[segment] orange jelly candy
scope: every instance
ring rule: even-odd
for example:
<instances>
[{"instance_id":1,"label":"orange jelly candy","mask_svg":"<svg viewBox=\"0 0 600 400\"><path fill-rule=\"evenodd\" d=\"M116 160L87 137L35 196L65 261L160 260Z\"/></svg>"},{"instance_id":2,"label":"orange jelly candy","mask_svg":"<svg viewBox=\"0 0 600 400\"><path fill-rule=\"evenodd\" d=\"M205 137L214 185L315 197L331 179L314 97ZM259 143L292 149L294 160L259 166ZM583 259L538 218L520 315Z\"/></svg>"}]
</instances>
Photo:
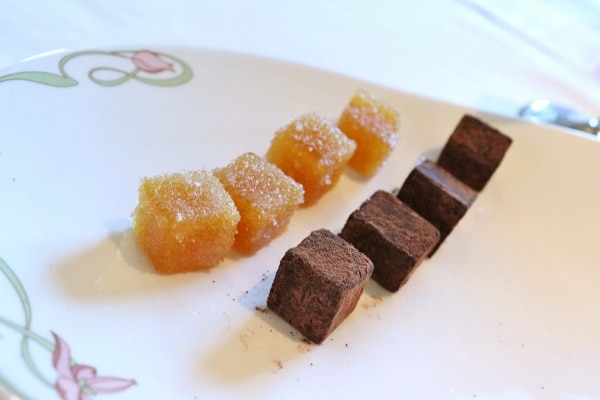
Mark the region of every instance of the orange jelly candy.
<instances>
[{"instance_id":1,"label":"orange jelly candy","mask_svg":"<svg viewBox=\"0 0 600 400\"><path fill-rule=\"evenodd\" d=\"M297 208L303 201L303 195L304 191L301 185L286 175L274 165L255 154L249 152L240 156L225 167L216 169L213 173L221 182L232 198L241 216L233 248L245 254L252 254L269 243L272 239L284 231Z\"/></svg>"},{"instance_id":2,"label":"orange jelly candy","mask_svg":"<svg viewBox=\"0 0 600 400\"><path fill-rule=\"evenodd\" d=\"M361 174L367 177L373 176L382 163L386 159L397 144L400 121L400 117L398 112L375 97L359 89L351 99L349 103L344 109L338 121L338 127L350 138L356 142L357 147L349 165Z\"/></svg>"},{"instance_id":3,"label":"orange jelly candy","mask_svg":"<svg viewBox=\"0 0 600 400\"><path fill-rule=\"evenodd\" d=\"M143 179L140 184L138 204L133 214L133 228L135 237L140 246L158 272L168 274L208 269L218 264L230 250L233 244L237 226L240 216L232 199L218 179L205 170L191 172L167 174Z\"/></svg>"},{"instance_id":4,"label":"orange jelly candy","mask_svg":"<svg viewBox=\"0 0 600 400\"><path fill-rule=\"evenodd\" d=\"M304 205L310 205L314 203L337 182L356 148L355 142L342 133L332 122L315 114L305 114L276 132L266 156L267 160L277 166L287 175L303 186L304 190Z\"/></svg>"}]
</instances>

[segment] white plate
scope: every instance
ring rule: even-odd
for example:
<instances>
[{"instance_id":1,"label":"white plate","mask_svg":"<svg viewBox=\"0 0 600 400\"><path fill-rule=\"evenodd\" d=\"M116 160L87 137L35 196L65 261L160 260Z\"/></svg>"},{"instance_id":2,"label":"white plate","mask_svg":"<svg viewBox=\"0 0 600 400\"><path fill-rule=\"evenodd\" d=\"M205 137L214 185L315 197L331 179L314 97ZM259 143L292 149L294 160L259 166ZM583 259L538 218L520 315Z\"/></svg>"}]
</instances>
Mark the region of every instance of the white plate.
<instances>
[{"instance_id":1,"label":"white plate","mask_svg":"<svg viewBox=\"0 0 600 400\"><path fill-rule=\"evenodd\" d=\"M31 80L4 80L0 85L0 256L4 261L0 282L0 382L31 398L60 398L54 386L59 374L52 364L55 332L68 344L74 363L94 366L98 375L135 380L136 384L106 398L296 398L358 396L373 398L590 398L600 396L600 267L600 183L600 144L556 129L497 117L391 90L331 73L255 57L184 48L158 48L158 59L131 52L60 52L34 58L1 73ZM367 89L403 112L401 142L377 176L365 181L348 172L334 189L313 206L296 213L287 231L252 258L232 254L219 266L207 272L162 276L155 274L132 240L130 215L136 204L139 178L164 172L219 167L246 151L265 154L274 131L303 113L315 111L335 119L357 88ZM391 295L370 282L355 312L320 346L311 345L272 312L261 312L282 254L317 227L339 231L350 213L375 190L397 188L422 156L435 157L462 115L471 112L513 137L514 143L496 174L440 250L423 264L400 291ZM107 87L137 67L142 67L137 76L155 81L125 79ZM66 88L42 83L70 83Z\"/></svg>"}]
</instances>

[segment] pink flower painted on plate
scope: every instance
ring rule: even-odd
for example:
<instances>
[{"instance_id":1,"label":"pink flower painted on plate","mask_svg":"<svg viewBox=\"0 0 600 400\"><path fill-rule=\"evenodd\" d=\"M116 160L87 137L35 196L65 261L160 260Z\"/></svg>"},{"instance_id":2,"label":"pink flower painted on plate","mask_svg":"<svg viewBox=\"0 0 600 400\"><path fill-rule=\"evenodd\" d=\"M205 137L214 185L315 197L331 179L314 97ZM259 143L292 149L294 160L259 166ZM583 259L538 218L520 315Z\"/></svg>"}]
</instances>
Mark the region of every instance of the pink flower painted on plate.
<instances>
[{"instance_id":1,"label":"pink flower painted on plate","mask_svg":"<svg viewBox=\"0 0 600 400\"><path fill-rule=\"evenodd\" d=\"M57 380L55 386L62 400L91 400L93 395L104 393L113 393L122 391L136 384L135 380L112 377L107 377L97 376L97 372L95 368L90 366L79 364L72 364L71 359L70 349L67 343L58 335L52 332L55 340L55 348L53 354L53 365L59 375Z\"/></svg>"},{"instance_id":2,"label":"pink flower painted on plate","mask_svg":"<svg viewBox=\"0 0 600 400\"><path fill-rule=\"evenodd\" d=\"M169 70L170 71L174 71L173 64L165 61L156 53L148 50L141 50L136 52L135 52L131 58L135 66L141 70L145 72L152 73L157 73Z\"/></svg>"}]
</instances>

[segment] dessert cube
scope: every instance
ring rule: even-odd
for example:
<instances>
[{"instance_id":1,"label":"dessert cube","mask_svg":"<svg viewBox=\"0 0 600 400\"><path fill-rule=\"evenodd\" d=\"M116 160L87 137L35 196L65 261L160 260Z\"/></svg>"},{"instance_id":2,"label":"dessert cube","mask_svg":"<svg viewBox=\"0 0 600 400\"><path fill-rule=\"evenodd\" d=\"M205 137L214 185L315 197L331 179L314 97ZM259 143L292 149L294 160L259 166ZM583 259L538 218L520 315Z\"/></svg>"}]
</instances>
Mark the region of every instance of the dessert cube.
<instances>
[{"instance_id":1,"label":"dessert cube","mask_svg":"<svg viewBox=\"0 0 600 400\"><path fill-rule=\"evenodd\" d=\"M373 176L383 162L391 153L397 143L400 124L400 117L397 111L374 96L360 90L351 98L349 103L344 109L338 121L338 127L350 138L356 142L357 148L348 164L361 174L367 177Z\"/></svg>"},{"instance_id":2,"label":"dessert cube","mask_svg":"<svg viewBox=\"0 0 600 400\"><path fill-rule=\"evenodd\" d=\"M484 122L470 115L465 115L456 127L443 148L437 162L440 166L477 191L482 190L499 165L512 142L512 139Z\"/></svg>"},{"instance_id":3,"label":"dessert cube","mask_svg":"<svg viewBox=\"0 0 600 400\"><path fill-rule=\"evenodd\" d=\"M310 341L319 344L354 310L367 282L373 271L373 264L366 256L338 236L327 230L322 229L313 232L296 247L289 249L282 258L267 300L268 307L275 312L304 335Z\"/></svg>"},{"instance_id":4,"label":"dessert cube","mask_svg":"<svg viewBox=\"0 0 600 400\"><path fill-rule=\"evenodd\" d=\"M267 160L277 166L287 175L303 186L304 190L304 206L312 205L325 193L333 187L341 175L356 147L355 142L349 139L330 121L316 114L307 114L298 118L276 132L266 156Z\"/></svg>"},{"instance_id":5,"label":"dessert cube","mask_svg":"<svg viewBox=\"0 0 600 400\"><path fill-rule=\"evenodd\" d=\"M207 269L215 266L224 258L232 246L240 216L233 201L217 178L205 171L196 171L161 175L142 179L139 189L139 197L138 204L133 214L133 229L136 240L155 268L160 273L169 274Z\"/></svg>"},{"instance_id":6,"label":"dessert cube","mask_svg":"<svg viewBox=\"0 0 600 400\"><path fill-rule=\"evenodd\" d=\"M435 252L439 246L451 232L477 197L477 192L432 161L424 159L412 170L401 187L397 195L399 199L436 227L440 232L441 237L438 245L431 254Z\"/></svg>"},{"instance_id":7,"label":"dessert cube","mask_svg":"<svg viewBox=\"0 0 600 400\"><path fill-rule=\"evenodd\" d=\"M414 270L427 256L438 242L440 237L438 229L411 209L391 193L383 191L377 191L356 210L349 217L341 232L340 236L370 258L374 265L373 279L386 289L393 292L397 291L407 281Z\"/></svg>"},{"instance_id":8,"label":"dessert cube","mask_svg":"<svg viewBox=\"0 0 600 400\"><path fill-rule=\"evenodd\" d=\"M251 254L267 244L276 236L284 231L297 208L303 201L303 190L302 186L286 175L274 165L252 152L241 155L224 168L215 169L213 173L221 182L234 201L241 218L237 228L237 232L233 248L245 254Z\"/></svg>"}]
</instances>

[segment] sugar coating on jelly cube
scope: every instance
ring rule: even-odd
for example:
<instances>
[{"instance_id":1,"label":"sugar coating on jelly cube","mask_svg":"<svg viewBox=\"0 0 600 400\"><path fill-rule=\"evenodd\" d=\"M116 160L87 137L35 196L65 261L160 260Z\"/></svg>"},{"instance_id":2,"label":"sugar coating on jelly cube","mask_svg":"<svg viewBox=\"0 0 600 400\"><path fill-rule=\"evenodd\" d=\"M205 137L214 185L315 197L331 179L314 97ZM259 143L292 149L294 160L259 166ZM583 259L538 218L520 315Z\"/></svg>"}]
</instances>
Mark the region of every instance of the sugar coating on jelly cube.
<instances>
[{"instance_id":1,"label":"sugar coating on jelly cube","mask_svg":"<svg viewBox=\"0 0 600 400\"><path fill-rule=\"evenodd\" d=\"M232 198L241 216L233 248L243 253L251 254L268 244L275 237L283 232L300 204L302 204L304 191L301 185L283 173L279 168L253 153L249 152L238 157L225 167L216 169L212 172L221 182Z\"/></svg>"},{"instance_id":2,"label":"sugar coating on jelly cube","mask_svg":"<svg viewBox=\"0 0 600 400\"><path fill-rule=\"evenodd\" d=\"M133 227L135 238L155 269L160 273L169 274L207 269L216 266L226 255L232 247L240 216L232 199L218 179L207 171L191 171L179 173L166 174L145 178L140 182L138 204L133 214Z\"/></svg>"},{"instance_id":3,"label":"sugar coating on jelly cube","mask_svg":"<svg viewBox=\"0 0 600 400\"><path fill-rule=\"evenodd\" d=\"M374 96L362 90L358 90L344 109L338 121L338 127L350 138L356 142L357 147L349 165L361 174L367 177L374 175L384 161L391 153L397 144L400 125L400 116L397 111Z\"/></svg>"},{"instance_id":4,"label":"sugar coating on jelly cube","mask_svg":"<svg viewBox=\"0 0 600 400\"><path fill-rule=\"evenodd\" d=\"M356 147L355 142L342 133L332 121L313 113L301 116L276 132L266 156L267 160L277 166L287 175L303 186L304 190L304 206L313 204L336 184L344 170Z\"/></svg>"}]
</instances>

